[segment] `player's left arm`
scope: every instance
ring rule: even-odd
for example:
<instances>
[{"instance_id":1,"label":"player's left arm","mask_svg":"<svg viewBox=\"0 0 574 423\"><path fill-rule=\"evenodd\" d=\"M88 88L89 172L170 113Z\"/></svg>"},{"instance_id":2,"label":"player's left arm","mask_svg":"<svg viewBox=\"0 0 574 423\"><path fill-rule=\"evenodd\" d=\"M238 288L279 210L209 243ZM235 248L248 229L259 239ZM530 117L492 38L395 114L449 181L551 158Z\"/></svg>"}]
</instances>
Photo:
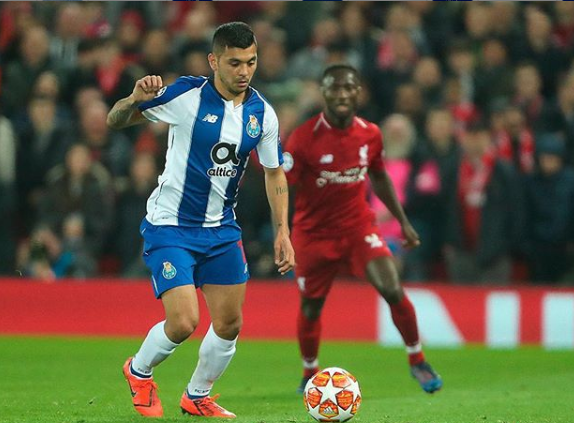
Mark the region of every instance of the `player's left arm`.
<instances>
[{"instance_id":1,"label":"player's left arm","mask_svg":"<svg viewBox=\"0 0 574 423\"><path fill-rule=\"evenodd\" d=\"M279 125L277 117L272 107L265 103L265 114L263 124L263 133L257 147L257 152L265 173L266 194L270 205L275 236L274 248L275 262L279 271L282 275L290 271L295 265L295 254L289 237L290 233L288 225L289 192L287 179L283 167L283 157L279 133Z\"/></svg>"},{"instance_id":2,"label":"player's left arm","mask_svg":"<svg viewBox=\"0 0 574 423\"><path fill-rule=\"evenodd\" d=\"M289 193L287 179L283 169L280 165L278 168L270 168L264 167L265 173L265 178L266 192L272 213L272 221L276 236L274 244L275 258L275 263L278 267L278 271L283 275L295 267L295 254L289 237L290 233L288 223Z\"/></svg>"},{"instance_id":3,"label":"player's left arm","mask_svg":"<svg viewBox=\"0 0 574 423\"><path fill-rule=\"evenodd\" d=\"M399 201L390 177L385 169L375 169L371 168L369 171L369 175L374 192L396 219L400 222L404 238L403 245L406 248L412 248L420 245L420 240L418 234L410 223Z\"/></svg>"}]
</instances>

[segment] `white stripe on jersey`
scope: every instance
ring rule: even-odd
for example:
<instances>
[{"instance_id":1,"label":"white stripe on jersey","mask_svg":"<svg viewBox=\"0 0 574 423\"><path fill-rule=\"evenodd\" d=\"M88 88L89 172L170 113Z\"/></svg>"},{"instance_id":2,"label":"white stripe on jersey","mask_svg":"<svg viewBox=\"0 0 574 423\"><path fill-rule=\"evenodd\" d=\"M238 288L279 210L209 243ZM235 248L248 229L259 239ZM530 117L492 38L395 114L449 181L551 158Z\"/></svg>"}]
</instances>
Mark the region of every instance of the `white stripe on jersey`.
<instances>
[{"instance_id":1,"label":"white stripe on jersey","mask_svg":"<svg viewBox=\"0 0 574 423\"><path fill-rule=\"evenodd\" d=\"M231 180L229 177L215 176L211 177L212 184L210 190L205 217L205 221L202 226L205 227L213 227L220 226L223 218L224 204L226 196L226 191ZM243 113L243 104L235 107L230 102L226 102L223 116L220 140L237 145L236 150L238 152L241 146L242 138L236 135L241 134L243 127L242 115ZM233 169L233 165L229 162L225 164L225 168Z\"/></svg>"},{"instance_id":2,"label":"white stripe on jersey","mask_svg":"<svg viewBox=\"0 0 574 423\"><path fill-rule=\"evenodd\" d=\"M187 125L170 125L168 135L168 147L164 172L158 178L158 185L149 198L147 204L147 220L154 225L178 225L178 210L182 200L184 189L188 157L192 140L189 134L193 132L193 126L196 120L191 118L191 132ZM198 93L207 81L203 85L177 97L187 102L187 107L191 116L196 116L200 105L200 97Z\"/></svg>"}]
</instances>

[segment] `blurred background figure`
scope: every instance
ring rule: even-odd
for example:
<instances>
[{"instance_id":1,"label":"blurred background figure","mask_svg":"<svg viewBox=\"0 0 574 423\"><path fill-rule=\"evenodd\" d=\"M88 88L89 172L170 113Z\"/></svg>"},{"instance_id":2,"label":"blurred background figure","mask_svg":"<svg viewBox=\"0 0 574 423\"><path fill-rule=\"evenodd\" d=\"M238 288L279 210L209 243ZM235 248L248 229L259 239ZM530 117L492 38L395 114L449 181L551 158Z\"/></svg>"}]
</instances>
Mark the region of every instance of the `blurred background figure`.
<instances>
[{"instance_id":1,"label":"blurred background figure","mask_svg":"<svg viewBox=\"0 0 574 423\"><path fill-rule=\"evenodd\" d=\"M393 114L383 121L381 128L383 137L385 168L393 184L398 201L404 206L406 198L406 188L412 169L410 158L417 139L417 133L411 121L405 115ZM393 254L399 273L402 273L403 267L404 251L402 247L402 232L400 224L378 197L371 192L369 199L370 204L375 212L376 220L379 230L379 235L385 240Z\"/></svg>"},{"instance_id":2,"label":"blurred background figure","mask_svg":"<svg viewBox=\"0 0 574 423\"><path fill-rule=\"evenodd\" d=\"M513 166L497 158L489 129L480 122L468 128L462 140L462 155L458 170L457 187L450 192L447 200L445 254L449 278L455 282L470 283L505 284L510 281L512 269L511 255L522 239L523 223L523 203L522 188Z\"/></svg>"},{"instance_id":3,"label":"blurred background figure","mask_svg":"<svg viewBox=\"0 0 574 423\"><path fill-rule=\"evenodd\" d=\"M147 277L149 272L142 259L143 241L139 233L139 227L141 223L141 212L146 209L147 200L155 187L157 183L158 170L155 156L147 152L139 152L134 155L130 168L130 178L124 186L119 189L117 201L115 225L112 238L112 243L115 254L119 257L122 277Z\"/></svg>"},{"instance_id":4,"label":"blurred background figure","mask_svg":"<svg viewBox=\"0 0 574 423\"><path fill-rule=\"evenodd\" d=\"M526 190L526 241L531 278L535 283L555 283L561 281L567 271L573 267L572 254L574 250L574 170L564 164L565 146L563 141L554 135L544 135L538 141L536 152L538 164L538 170L527 177Z\"/></svg>"},{"instance_id":5,"label":"blurred background figure","mask_svg":"<svg viewBox=\"0 0 574 423\"><path fill-rule=\"evenodd\" d=\"M430 110L427 116L424 135L419 141L414 149L410 159L412 167L406 187L405 211L410 218L414 227L424 241L418 248L407 252L405 259L404 279L411 281L419 281L432 280L437 277L435 270L436 265L442 261L441 254L446 226L447 199L450 192L455 189L456 179L456 173L460 157L460 148L455 139L454 119L448 109L442 108L436 108Z\"/></svg>"}]
</instances>

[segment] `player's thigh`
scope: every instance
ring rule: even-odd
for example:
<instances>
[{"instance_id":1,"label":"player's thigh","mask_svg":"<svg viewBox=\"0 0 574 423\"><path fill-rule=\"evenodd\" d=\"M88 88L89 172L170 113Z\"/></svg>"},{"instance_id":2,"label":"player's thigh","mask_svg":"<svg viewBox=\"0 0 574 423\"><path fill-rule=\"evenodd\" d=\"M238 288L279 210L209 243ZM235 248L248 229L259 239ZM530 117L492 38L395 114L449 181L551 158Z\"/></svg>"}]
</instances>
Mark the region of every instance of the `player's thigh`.
<instances>
[{"instance_id":1,"label":"player's thigh","mask_svg":"<svg viewBox=\"0 0 574 423\"><path fill-rule=\"evenodd\" d=\"M381 257L385 258L387 257L392 259L392 254L388 245L378 233L378 228L374 225L370 223L359 226L350 242L351 246L349 253L349 258L351 270L354 275L358 277L369 277L366 273L367 265L374 260Z\"/></svg>"},{"instance_id":2,"label":"player's thigh","mask_svg":"<svg viewBox=\"0 0 574 423\"><path fill-rule=\"evenodd\" d=\"M343 258L341 254L341 250L339 240L333 239L311 239L295 233L293 237L293 243L296 255L297 265L295 268L295 274L300 294L304 298L317 299L326 297L330 291L333 282L339 271Z\"/></svg>"},{"instance_id":3,"label":"player's thigh","mask_svg":"<svg viewBox=\"0 0 574 423\"><path fill-rule=\"evenodd\" d=\"M234 338L242 327L242 308L245 296L246 282L249 278L249 274L246 260L241 241L223 244L214 249L216 255L204 257L198 265L195 272L196 284L201 287L209 310L215 332L220 336L227 339Z\"/></svg>"},{"instance_id":4,"label":"player's thigh","mask_svg":"<svg viewBox=\"0 0 574 423\"><path fill-rule=\"evenodd\" d=\"M167 291L177 287L190 285L193 288L194 282L194 269L196 265L196 260L193 254L184 248L172 247L163 247L144 252L144 260L151 273L152 284L156 298L163 297Z\"/></svg>"},{"instance_id":5,"label":"player's thigh","mask_svg":"<svg viewBox=\"0 0 574 423\"><path fill-rule=\"evenodd\" d=\"M193 333L199 322L199 307L195 285L184 285L175 287L164 292L161 297L165 312L166 318L166 325L173 331Z\"/></svg>"}]
</instances>

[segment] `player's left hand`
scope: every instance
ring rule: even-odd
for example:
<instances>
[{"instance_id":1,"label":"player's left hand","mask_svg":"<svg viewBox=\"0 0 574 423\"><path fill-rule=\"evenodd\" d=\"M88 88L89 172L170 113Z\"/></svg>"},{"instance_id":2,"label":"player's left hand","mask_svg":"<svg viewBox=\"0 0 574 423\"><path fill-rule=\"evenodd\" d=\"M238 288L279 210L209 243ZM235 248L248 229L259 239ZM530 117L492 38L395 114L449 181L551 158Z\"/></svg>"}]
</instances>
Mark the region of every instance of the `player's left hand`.
<instances>
[{"instance_id":1,"label":"player's left hand","mask_svg":"<svg viewBox=\"0 0 574 423\"><path fill-rule=\"evenodd\" d=\"M274 245L275 257L275 263L278 267L278 271L282 276L294 268L295 264L295 254L291 242L287 233L283 231L279 231L277 234Z\"/></svg>"},{"instance_id":2,"label":"player's left hand","mask_svg":"<svg viewBox=\"0 0 574 423\"><path fill-rule=\"evenodd\" d=\"M402 226L402 231L404 238L402 245L405 249L410 249L418 247L420 243L419 235L409 222L405 222Z\"/></svg>"}]
</instances>

